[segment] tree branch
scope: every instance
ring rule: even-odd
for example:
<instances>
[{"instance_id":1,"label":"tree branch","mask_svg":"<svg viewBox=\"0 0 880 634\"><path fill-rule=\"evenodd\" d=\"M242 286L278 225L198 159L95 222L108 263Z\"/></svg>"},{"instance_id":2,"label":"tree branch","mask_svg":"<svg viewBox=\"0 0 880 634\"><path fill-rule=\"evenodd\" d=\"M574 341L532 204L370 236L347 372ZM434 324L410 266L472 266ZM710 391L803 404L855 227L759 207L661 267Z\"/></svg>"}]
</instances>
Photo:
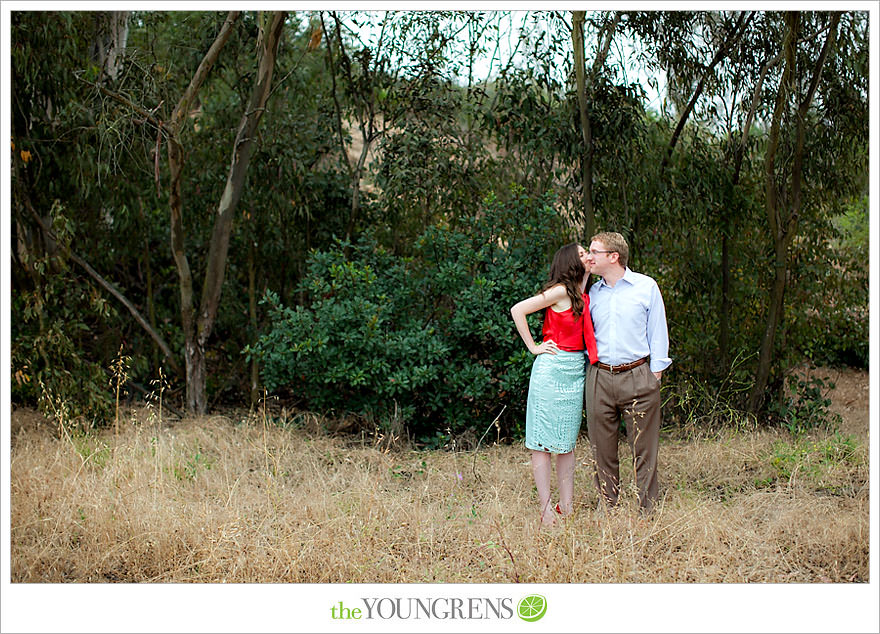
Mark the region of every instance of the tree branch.
<instances>
[{"instance_id":1,"label":"tree branch","mask_svg":"<svg viewBox=\"0 0 880 634\"><path fill-rule=\"evenodd\" d=\"M590 79L590 88L592 91L592 86L599 69L603 66L607 57L617 27L622 17L622 12L617 11L611 23L604 25L599 35L600 48L597 53L591 72ZM603 38L606 38L602 43Z\"/></svg>"},{"instance_id":2,"label":"tree branch","mask_svg":"<svg viewBox=\"0 0 880 634\"><path fill-rule=\"evenodd\" d=\"M842 13L837 12L832 15L830 28L813 71L813 75L805 98L799 105L796 124L796 145L794 161L792 172L792 202L786 225L789 242L793 237L794 231L800 211L802 195L803 150L804 146L806 129L806 116L819 84L824 66L830 50L836 43L837 26Z\"/></svg>"},{"instance_id":3,"label":"tree branch","mask_svg":"<svg viewBox=\"0 0 880 634\"><path fill-rule=\"evenodd\" d=\"M188 112L190 103L194 98L226 43L231 36L233 27L240 17L241 11L230 11L221 28L220 32L201 62L184 93L173 112L172 121L176 131L180 130L179 126Z\"/></svg>"},{"instance_id":4,"label":"tree branch","mask_svg":"<svg viewBox=\"0 0 880 634\"><path fill-rule=\"evenodd\" d=\"M181 371L172 354L168 345L162 337L147 321L130 301L110 282L97 273L84 259L79 256L68 246L63 244L32 207L28 204L26 206L45 234L58 244L62 245L68 257L86 271L97 283L108 291L125 306L136 320L153 339L162 351L174 371L180 376Z\"/></svg>"},{"instance_id":5,"label":"tree branch","mask_svg":"<svg viewBox=\"0 0 880 634\"><path fill-rule=\"evenodd\" d=\"M788 28L783 46L783 53L785 57L785 65L778 89L765 157L764 165L766 206L773 241L779 241L781 229L778 208L778 193L775 180L775 160L778 149L781 124L791 78L794 74L795 56L795 50L798 26L798 15L787 16Z\"/></svg>"},{"instance_id":6,"label":"tree branch","mask_svg":"<svg viewBox=\"0 0 880 634\"><path fill-rule=\"evenodd\" d=\"M232 158L225 188L220 201L209 248L205 278L199 312L197 334L199 344L204 345L211 332L219 305L234 215L241 196L258 126L271 91L272 78L286 12L274 12L266 32L262 34L257 72L249 102L245 108L233 146Z\"/></svg>"},{"instance_id":7,"label":"tree branch","mask_svg":"<svg viewBox=\"0 0 880 634\"><path fill-rule=\"evenodd\" d=\"M336 71L331 44L331 39L326 30L326 26L324 20L323 12L320 12L321 27L325 35L324 39L326 44L331 77L331 92L334 104L335 120L336 129L341 151L342 158L348 171L350 179L353 175L353 169L345 147L341 116L341 109L337 93L336 82Z\"/></svg>"},{"instance_id":8,"label":"tree branch","mask_svg":"<svg viewBox=\"0 0 880 634\"><path fill-rule=\"evenodd\" d=\"M127 97L121 94L111 90L100 84L86 80L78 75L75 76L79 81L100 91L105 95L126 106L141 116L158 129L168 134L172 134L172 130L160 120L156 119L154 115L155 110L149 111L132 101Z\"/></svg>"},{"instance_id":9,"label":"tree branch","mask_svg":"<svg viewBox=\"0 0 880 634\"><path fill-rule=\"evenodd\" d=\"M733 29L722 44L703 74L689 102L680 117L661 165L661 171L665 170L685 124L703 90L706 80L717 64L726 56L727 52L732 45L743 33L754 16L755 12L749 12L747 20L745 14L741 13L738 20Z\"/></svg>"},{"instance_id":10,"label":"tree branch","mask_svg":"<svg viewBox=\"0 0 880 634\"><path fill-rule=\"evenodd\" d=\"M776 56L766 62L763 66L758 80L755 86L751 106L742 130L741 139L736 151L735 159L734 182L738 182L746 144L754 117L758 107L761 102L761 93L766 76L771 68L775 67L782 60L782 52L780 51Z\"/></svg>"}]
</instances>

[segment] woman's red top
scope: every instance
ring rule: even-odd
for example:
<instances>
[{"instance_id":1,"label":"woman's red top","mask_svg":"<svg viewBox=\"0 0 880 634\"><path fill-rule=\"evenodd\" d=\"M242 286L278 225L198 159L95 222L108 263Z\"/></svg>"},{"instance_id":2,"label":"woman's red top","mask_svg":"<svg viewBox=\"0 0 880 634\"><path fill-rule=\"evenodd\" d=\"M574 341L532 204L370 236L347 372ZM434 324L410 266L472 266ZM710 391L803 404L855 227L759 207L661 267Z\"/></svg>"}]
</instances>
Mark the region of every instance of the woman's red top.
<instances>
[{"instance_id":1,"label":"woman's red top","mask_svg":"<svg viewBox=\"0 0 880 634\"><path fill-rule=\"evenodd\" d=\"M587 350L591 364L597 363L598 357L595 336L589 310L589 295L585 292L582 296L584 303L584 312L578 317L574 318L572 307L560 312L555 311L549 306L545 311L543 330L543 336L544 342L551 338L561 350L572 352Z\"/></svg>"}]
</instances>

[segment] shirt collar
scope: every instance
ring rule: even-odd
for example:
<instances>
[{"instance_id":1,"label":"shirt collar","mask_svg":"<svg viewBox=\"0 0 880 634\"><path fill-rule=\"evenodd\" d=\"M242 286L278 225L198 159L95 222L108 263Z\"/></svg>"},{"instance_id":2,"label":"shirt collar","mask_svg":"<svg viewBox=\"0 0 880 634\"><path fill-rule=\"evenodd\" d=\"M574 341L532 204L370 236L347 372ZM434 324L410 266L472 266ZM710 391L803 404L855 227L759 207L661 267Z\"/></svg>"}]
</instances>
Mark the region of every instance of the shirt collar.
<instances>
[{"instance_id":1,"label":"shirt collar","mask_svg":"<svg viewBox=\"0 0 880 634\"><path fill-rule=\"evenodd\" d=\"M627 267L625 267L625 271L623 276L620 281L625 281L631 285L634 284L634 279L633 281L634 273ZM606 280L601 276L596 284L601 287L603 286L608 288L612 288L604 281Z\"/></svg>"}]
</instances>

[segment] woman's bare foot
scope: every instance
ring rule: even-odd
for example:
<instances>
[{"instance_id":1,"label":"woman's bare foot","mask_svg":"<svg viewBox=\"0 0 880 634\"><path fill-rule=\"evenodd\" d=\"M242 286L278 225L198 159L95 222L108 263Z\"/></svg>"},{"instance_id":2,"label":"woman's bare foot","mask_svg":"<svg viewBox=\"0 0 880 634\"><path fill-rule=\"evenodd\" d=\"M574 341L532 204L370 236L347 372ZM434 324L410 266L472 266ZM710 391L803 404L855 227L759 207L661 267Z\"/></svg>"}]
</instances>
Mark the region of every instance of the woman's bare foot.
<instances>
[{"instance_id":1,"label":"woman's bare foot","mask_svg":"<svg viewBox=\"0 0 880 634\"><path fill-rule=\"evenodd\" d=\"M547 505L544 510L539 517L542 526L554 526L557 522L555 509Z\"/></svg>"}]
</instances>

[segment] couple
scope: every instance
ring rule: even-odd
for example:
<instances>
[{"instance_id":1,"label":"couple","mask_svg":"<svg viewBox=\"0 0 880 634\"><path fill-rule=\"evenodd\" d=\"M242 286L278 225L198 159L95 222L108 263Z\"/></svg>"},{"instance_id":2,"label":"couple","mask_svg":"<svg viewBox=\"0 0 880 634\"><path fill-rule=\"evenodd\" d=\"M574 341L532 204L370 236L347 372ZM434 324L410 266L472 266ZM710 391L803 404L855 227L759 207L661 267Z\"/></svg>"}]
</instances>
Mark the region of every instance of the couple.
<instances>
[{"instance_id":1,"label":"couple","mask_svg":"<svg viewBox=\"0 0 880 634\"><path fill-rule=\"evenodd\" d=\"M529 389L526 424L526 447L531 450L531 463L539 498L541 523L548 526L556 522L555 513L566 517L573 509L574 449L585 404L600 502L612 507L617 503L619 490L618 431L621 418L624 422L633 456L641 509L649 512L658 498L657 459L660 423L660 377L670 363L664 303L655 280L627 269L628 245L621 234L608 232L593 237L588 251L574 242L559 249L554 257L548 280L541 293L514 305L511 311L517 330L534 358ZM525 315L545 309L542 344L535 344ZM553 508L550 497L551 457L557 455L557 478L560 500ZM590 272L601 278L586 291Z\"/></svg>"}]
</instances>

